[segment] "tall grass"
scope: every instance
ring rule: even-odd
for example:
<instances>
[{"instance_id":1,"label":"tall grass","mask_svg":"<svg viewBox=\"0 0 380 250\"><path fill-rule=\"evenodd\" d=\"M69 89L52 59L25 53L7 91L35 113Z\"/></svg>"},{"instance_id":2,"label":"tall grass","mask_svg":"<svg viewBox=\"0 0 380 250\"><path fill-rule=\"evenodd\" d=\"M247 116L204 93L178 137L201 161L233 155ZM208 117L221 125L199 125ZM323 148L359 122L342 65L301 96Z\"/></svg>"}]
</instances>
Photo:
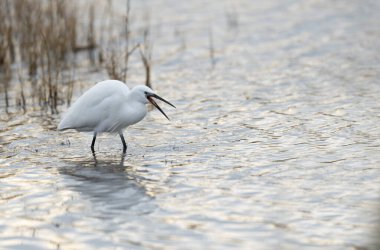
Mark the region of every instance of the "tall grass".
<instances>
[{"instance_id":1,"label":"tall grass","mask_svg":"<svg viewBox=\"0 0 380 250\"><path fill-rule=\"evenodd\" d=\"M30 78L36 77L41 81L37 84L38 102L42 108L50 108L51 113L57 113L58 102L61 98L58 84L60 75L63 69L68 68L68 54L75 50L76 44L76 40L77 28L76 30L77 19L76 12L72 5L66 4L66 1L58 0L48 1L46 5L37 4L33 1L18 0L14 3L21 5L16 10L16 15L21 23L20 29L27 28L31 31L29 34L24 29L21 33L21 44L24 43L21 54L26 56L25 60L28 64ZM30 4L29 7L26 3Z\"/></svg>"},{"instance_id":2,"label":"tall grass","mask_svg":"<svg viewBox=\"0 0 380 250\"><path fill-rule=\"evenodd\" d=\"M141 58L145 71L145 83L148 87L152 88L151 77L152 61L152 57L153 45L151 35L151 30L149 21L150 19L148 14L146 18L147 22L143 30L143 36L142 34L143 39L142 44L139 45L139 50Z\"/></svg>"},{"instance_id":3,"label":"tall grass","mask_svg":"<svg viewBox=\"0 0 380 250\"><path fill-rule=\"evenodd\" d=\"M214 43L213 32L211 28L209 30L209 56L212 68L214 68L216 63L215 56L215 50Z\"/></svg>"},{"instance_id":4,"label":"tall grass","mask_svg":"<svg viewBox=\"0 0 380 250\"><path fill-rule=\"evenodd\" d=\"M66 81L67 77L62 76L63 72L74 66L70 59L72 54L78 52L81 48L77 45L78 29L78 19L79 15L74 1L64 0L53 0L47 1L31 0L0 1L0 33L5 35L0 36L0 78L5 96L5 106L7 110L10 105L9 90L10 83L15 86L18 81L18 90L14 94L15 105L20 107L25 111L28 104L35 108L35 104L44 109L54 113L58 112L57 107L59 103L71 101L72 91L72 78ZM93 30L93 25L89 24L90 30L87 41L87 48L93 49L95 45ZM17 78L12 83L12 63L16 64L14 70L17 74ZM93 22L94 16L88 22ZM31 103L26 102L30 99Z\"/></svg>"},{"instance_id":5,"label":"tall grass","mask_svg":"<svg viewBox=\"0 0 380 250\"><path fill-rule=\"evenodd\" d=\"M4 95L5 105L5 109L8 113L9 103L9 83L11 79L12 75L11 68L11 64L15 58L15 52L13 38L12 34L13 30L12 19L9 12L9 1L0 1L0 20L2 20L0 23L0 35L1 33L0 40L0 79L1 85Z\"/></svg>"},{"instance_id":6,"label":"tall grass","mask_svg":"<svg viewBox=\"0 0 380 250\"><path fill-rule=\"evenodd\" d=\"M128 77L128 65L130 57L135 50L139 47L139 43L131 44L132 42L131 20L132 22L131 13L131 9L130 0L126 0L126 10L123 22L124 22L124 30L121 32L120 37L117 41L116 47L113 43L116 41L108 41L108 48L103 50L106 50L105 67L110 78L122 81L127 83ZM122 46L119 45L122 44Z\"/></svg>"},{"instance_id":7,"label":"tall grass","mask_svg":"<svg viewBox=\"0 0 380 250\"><path fill-rule=\"evenodd\" d=\"M119 27L116 38L106 29L99 30L96 26L96 10L94 5L88 4L88 13L83 7L79 8L80 1L64 0L1 0L0 5L0 85L5 101L4 106L7 112L10 107L18 107L25 112L29 109L40 109L53 114L57 113L60 104L71 104L75 83L75 69L79 64L76 54L87 50L91 64L99 69L104 68L110 78L126 82L129 74L128 66L132 53L139 50L142 63L145 70L146 85L151 86L152 53L152 43L149 24L142 33L134 32L132 24L131 5L130 0L126 0L125 11L122 21L123 25ZM105 9L105 15L102 20L103 24L112 18L111 7ZM108 40L101 43L97 41L99 37ZM107 5L112 5L112 1L108 1ZM119 45L115 47L115 41Z\"/></svg>"},{"instance_id":8,"label":"tall grass","mask_svg":"<svg viewBox=\"0 0 380 250\"><path fill-rule=\"evenodd\" d=\"M56 113L58 100L60 98L57 83L57 78L64 67L67 66L67 54L71 52L75 46L76 28L76 18L75 9L65 1L61 0L43 1L31 0L0 1L0 33L5 35L0 36L0 67L1 81L5 95L5 106L7 112L10 104L8 91L12 73L11 64L16 63L17 74L20 85L15 98L15 104L21 107L25 111L27 105L25 95L25 85L30 82L32 89L32 99L37 98L41 107L50 109L52 113Z\"/></svg>"}]
</instances>

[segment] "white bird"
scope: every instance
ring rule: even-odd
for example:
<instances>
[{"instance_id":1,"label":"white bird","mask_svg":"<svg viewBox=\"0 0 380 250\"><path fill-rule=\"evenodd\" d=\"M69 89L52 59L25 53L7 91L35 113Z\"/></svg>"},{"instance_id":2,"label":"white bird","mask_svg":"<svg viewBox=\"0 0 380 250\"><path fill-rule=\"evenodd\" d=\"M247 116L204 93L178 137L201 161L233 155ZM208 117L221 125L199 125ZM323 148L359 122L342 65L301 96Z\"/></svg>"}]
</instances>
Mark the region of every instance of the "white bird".
<instances>
[{"instance_id":1,"label":"white bird","mask_svg":"<svg viewBox=\"0 0 380 250\"><path fill-rule=\"evenodd\" d=\"M76 101L68 110L58 125L58 130L74 129L80 132L94 132L91 148L93 152L97 133L104 132L119 133L123 146L123 152L126 152L127 146L123 134L123 129L140 121L146 116L147 112L146 103L150 102L169 120L168 116L164 112L158 105L153 98L156 98L170 105L175 108L175 106L169 102L155 94L152 89L144 85L135 86L131 91L123 82L115 80L107 80L98 83L87 91L81 96Z\"/></svg>"}]
</instances>

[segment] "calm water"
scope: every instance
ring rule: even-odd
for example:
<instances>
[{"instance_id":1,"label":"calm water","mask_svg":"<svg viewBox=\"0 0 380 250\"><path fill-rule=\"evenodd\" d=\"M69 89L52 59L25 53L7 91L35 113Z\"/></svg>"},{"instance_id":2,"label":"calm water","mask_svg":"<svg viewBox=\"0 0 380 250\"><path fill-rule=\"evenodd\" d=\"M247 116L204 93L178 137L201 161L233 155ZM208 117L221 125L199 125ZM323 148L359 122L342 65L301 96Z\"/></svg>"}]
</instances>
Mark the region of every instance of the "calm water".
<instances>
[{"instance_id":1,"label":"calm water","mask_svg":"<svg viewBox=\"0 0 380 250\"><path fill-rule=\"evenodd\" d=\"M98 140L96 157L90 152L91 134L71 132L59 133L55 130L61 116L48 116L30 112L25 115L16 112L9 116L1 112L0 136L0 248L9 249L280 249L360 249L369 247L379 220L380 192L380 37L380 1L328 0L294 1L216 1L205 4L202 0L191 1L162 0L135 3L133 7L136 12L150 11L154 37L154 86L160 95L174 103L177 109L162 106L172 120L168 122L159 112L153 111L140 123L127 129L125 133L128 144L127 156L122 156L120 139L115 135L101 135ZM130 85L141 82L144 76L140 63L136 60L132 63ZM108 78L104 72L82 74L84 89L90 87L94 81ZM210 39L213 45L214 57L210 59ZM78 87L75 99L84 91Z\"/></svg>"}]
</instances>

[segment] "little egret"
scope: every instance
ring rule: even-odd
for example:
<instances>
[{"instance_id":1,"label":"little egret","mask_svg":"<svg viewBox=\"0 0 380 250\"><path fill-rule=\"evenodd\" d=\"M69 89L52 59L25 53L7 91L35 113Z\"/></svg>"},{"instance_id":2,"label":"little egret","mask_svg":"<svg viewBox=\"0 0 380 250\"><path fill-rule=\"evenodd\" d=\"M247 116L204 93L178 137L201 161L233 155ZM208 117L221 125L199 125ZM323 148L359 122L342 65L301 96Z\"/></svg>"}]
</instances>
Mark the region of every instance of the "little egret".
<instances>
[{"instance_id":1,"label":"little egret","mask_svg":"<svg viewBox=\"0 0 380 250\"><path fill-rule=\"evenodd\" d=\"M81 132L94 132L91 147L93 153L97 133L104 132L119 133L123 146L123 152L126 152L127 146L123 134L123 129L140 121L146 116L147 112L146 103L150 102L169 120L168 116L164 112L158 105L153 98L159 99L175 108L173 104L155 94L152 89L144 85L135 86L131 91L123 82L115 80L107 80L98 83L87 91L81 96L76 101L69 109L61 121L58 126L58 130L74 129Z\"/></svg>"}]
</instances>

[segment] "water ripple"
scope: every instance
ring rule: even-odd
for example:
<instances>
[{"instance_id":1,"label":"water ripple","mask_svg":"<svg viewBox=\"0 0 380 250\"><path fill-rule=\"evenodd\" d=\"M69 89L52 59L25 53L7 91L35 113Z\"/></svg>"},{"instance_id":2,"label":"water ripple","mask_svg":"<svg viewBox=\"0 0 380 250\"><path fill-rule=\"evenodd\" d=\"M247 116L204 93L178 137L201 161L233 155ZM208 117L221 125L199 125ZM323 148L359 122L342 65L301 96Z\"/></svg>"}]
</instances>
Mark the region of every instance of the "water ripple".
<instances>
[{"instance_id":1,"label":"water ripple","mask_svg":"<svg viewBox=\"0 0 380 250\"><path fill-rule=\"evenodd\" d=\"M125 133L128 145L127 155L123 155L120 140L117 135L99 135L94 156L89 149L92 137L91 133L55 132L59 116L42 115L38 112L0 114L0 247L31 249L51 248L64 249L179 249L256 249L293 248L312 249L365 249L369 247L371 232L380 221L375 207L379 207L380 182L379 77L377 2L301 1L269 1L252 3L244 0L232 4L238 16L239 26L236 31L225 31L225 10L232 6L228 1L205 4L201 1L184 4L178 1L167 0L148 3L155 9L151 22L159 20L166 24L155 42L155 55L158 63L154 67L157 89L177 106L177 110L166 110L172 122L166 121L156 110L152 110L144 121L129 128ZM170 32L180 28L186 32L187 48L183 53L172 54L178 39ZM217 63L210 69L208 31L211 24L215 37L215 55ZM131 71L131 82L141 79ZM136 2L136 9L144 7Z\"/></svg>"}]
</instances>

